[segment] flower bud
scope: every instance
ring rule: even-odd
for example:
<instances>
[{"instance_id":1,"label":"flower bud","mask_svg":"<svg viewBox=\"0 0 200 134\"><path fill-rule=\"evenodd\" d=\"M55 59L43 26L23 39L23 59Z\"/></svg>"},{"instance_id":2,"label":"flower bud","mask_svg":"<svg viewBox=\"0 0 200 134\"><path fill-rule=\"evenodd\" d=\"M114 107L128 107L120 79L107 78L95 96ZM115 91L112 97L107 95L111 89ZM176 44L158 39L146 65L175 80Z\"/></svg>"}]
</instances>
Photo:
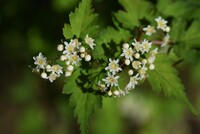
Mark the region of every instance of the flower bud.
<instances>
[{"instance_id":1,"label":"flower bud","mask_svg":"<svg viewBox=\"0 0 200 134\"><path fill-rule=\"evenodd\" d=\"M130 65L130 60L128 59L126 59L125 62L126 65Z\"/></svg>"},{"instance_id":2,"label":"flower bud","mask_svg":"<svg viewBox=\"0 0 200 134\"><path fill-rule=\"evenodd\" d=\"M150 64L149 67L150 70L154 70L155 68L154 64Z\"/></svg>"},{"instance_id":3,"label":"flower bud","mask_svg":"<svg viewBox=\"0 0 200 134\"><path fill-rule=\"evenodd\" d=\"M129 70L128 73L129 75L133 75L133 70Z\"/></svg>"},{"instance_id":4,"label":"flower bud","mask_svg":"<svg viewBox=\"0 0 200 134\"><path fill-rule=\"evenodd\" d=\"M68 71L73 71L74 67L71 65L70 64L67 68Z\"/></svg>"},{"instance_id":5,"label":"flower bud","mask_svg":"<svg viewBox=\"0 0 200 134\"><path fill-rule=\"evenodd\" d=\"M85 47L81 46L79 49L79 50L81 53L85 52Z\"/></svg>"},{"instance_id":6,"label":"flower bud","mask_svg":"<svg viewBox=\"0 0 200 134\"><path fill-rule=\"evenodd\" d=\"M134 56L137 60L138 59L140 58L140 54L139 53L135 53Z\"/></svg>"},{"instance_id":7,"label":"flower bud","mask_svg":"<svg viewBox=\"0 0 200 134\"><path fill-rule=\"evenodd\" d=\"M71 76L72 72L70 71L66 71L65 73L65 77L67 77Z\"/></svg>"},{"instance_id":8,"label":"flower bud","mask_svg":"<svg viewBox=\"0 0 200 134\"><path fill-rule=\"evenodd\" d=\"M58 52L59 51L63 51L64 49L64 48L63 44L59 44L57 47Z\"/></svg>"},{"instance_id":9,"label":"flower bud","mask_svg":"<svg viewBox=\"0 0 200 134\"><path fill-rule=\"evenodd\" d=\"M129 44L128 43L124 43L123 46L123 48L128 49L129 48Z\"/></svg>"},{"instance_id":10,"label":"flower bud","mask_svg":"<svg viewBox=\"0 0 200 134\"><path fill-rule=\"evenodd\" d=\"M108 93L108 96L112 96L112 92L111 89Z\"/></svg>"},{"instance_id":11,"label":"flower bud","mask_svg":"<svg viewBox=\"0 0 200 134\"><path fill-rule=\"evenodd\" d=\"M91 60L91 56L90 55L86 55L85 57L85 61L90 61Z\"/></svg>"},{"instance_id":12,"label":"flower bud","mask_svg":"<svg viewBox=\"0 0 200 134\"><path fill-rule=\"evenodd\" d=\"M41 76L43 79L47 79L47 73L43 72L42 71Z\"/></svg>"}]
</instances>

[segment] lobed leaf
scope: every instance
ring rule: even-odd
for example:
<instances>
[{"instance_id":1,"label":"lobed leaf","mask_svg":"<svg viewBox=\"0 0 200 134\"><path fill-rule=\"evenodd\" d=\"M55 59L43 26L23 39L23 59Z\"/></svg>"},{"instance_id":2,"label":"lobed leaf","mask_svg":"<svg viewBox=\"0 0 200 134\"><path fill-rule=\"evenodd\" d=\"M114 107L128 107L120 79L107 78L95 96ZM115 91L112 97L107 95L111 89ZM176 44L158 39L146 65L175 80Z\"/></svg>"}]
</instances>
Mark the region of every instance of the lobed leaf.
<instances>
[{"instance_id":1,"label":"lobed leaf","mask_svg":"<svg viewBox=\"0 0 200 134\"><path fill-rule=\"evenodd\" d=\"M93 13L93 10L91 8L91 0L82 0L82 2L80 3L78 8L76 8L74 13L70 13L69 17L70 21L70 25L66 23L63 29L63 33L65 38L68 39L73 37L74 34L77 38L85 38L86 35L95 36L93 35L97 34L98 26L96 25L97 17L98 15Z\"/></svg>"},{"instance_id":2,"label":"lobed leaf","mask_svg":"<svg viewBox=\"0 0 200 134\"><path fill-rule=\"evenodd\" d=\"M148 71L148 80L150 83L154 91L159 92L163 92L166 97L171 97L182 101L188 105L191 111L195 114L197 114L196 110L193 107L189 101L184 91L184 87L180 79L177 75L178 74L175 68L173 67L172 66L172 62L166 54L159 54L161 55L157 55L157 57L155 61L155 69L152 71Z\"/></svg>"},{"instance_id":3,"label":"lobed leaf","mask_svg":"<svg viewBox=\"0 0 200 134\"><path fill-rule=\"evenodd\" d=\"M115 15L118 21L123 24L123 27L127 28L132 29L136 26L139 26L140 24L139 20L145 18L143 17L148 16L151 11L152 7L151 3L148 2L143 0L119 0L119 3L124 7L125 11L119 10L121 11L118 11Z\"/></svg>"},{"instance_id":4,"label":"lobed leaf","mask_svg":"<svg viewBox=\"0 0 200 134\"><path fill-rule=\"evenodd\" d=\"M80 71L78 70L77 69L69 79L66 79L66 82L63 89L63 93L70 94L70 106L71 104L74 108L74 113L76 118L77 117L80 124L80 126L81 134L88 134L88 125L91 117L96 110L96 109L100 108L102 104L101 101L102 100L101 96L97 95L87 92L83 92L77 84L76 79L77 81L79 74L80 76Z\"/></svg>"}]
</instances>

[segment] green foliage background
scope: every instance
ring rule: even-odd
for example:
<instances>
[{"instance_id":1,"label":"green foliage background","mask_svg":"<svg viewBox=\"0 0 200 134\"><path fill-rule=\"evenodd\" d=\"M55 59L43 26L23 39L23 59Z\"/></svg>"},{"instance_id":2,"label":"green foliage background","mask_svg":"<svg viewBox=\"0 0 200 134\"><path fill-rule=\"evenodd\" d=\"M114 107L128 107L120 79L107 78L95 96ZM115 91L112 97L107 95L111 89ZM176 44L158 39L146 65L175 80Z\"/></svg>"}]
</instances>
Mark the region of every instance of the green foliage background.
<instances>
[{"instance_id":1,"label":"green foliage background","mask_svg":"<svg viewBox=\"0 0 200 134\"><path fill-rule=\"evenodd\" d=\"M63 35L62 30L65 22L69 23L68 14L75 9L78 5L79 0L30 0L0 1L0 44L1 78L0 101L0 133L4 134L38 134L42 133L53 134L76 134L80 133L76 118L74 116L73 110L69 105L69 95L62 94L63 81L60 79L53 83L43 80L38 76L33 74L28 66L33 64L32 57L38 54L40 51L52 58L57 55L56 48L57 44L60 43L64 36L70 37L72 35ZM93 0L94 13L99 13L98 23L102 27L113 26L115 25L116 29L110 27L104 31L100 33L103 38L96 41L102 43L108 43L112 41L106 32L112 34L115 41L119 43L118 36L122 39L126 39L126 35L130 35L129 32L117 26L112 21L111 15L116 12L115 17L121 22L125 28L130 29L135 26L139 26L141 24L136 20L144 17L148 20L153 19L147 16L151 8L157 7L157 12L161 15L168 18L169 20L175 17L171 23L172 27L171 36L176 41L175 53L187 62L176 66L185 87L186 94L200 113L200 67L199 60L200 54L199 50L200 46L200 33L199 31L200 25L199 21L200 17L200 2L197 0L163 0L139 2L139 0L135 0L135 4L140 6L129 6L134 3L130 0L109 1L107 0ZM182 102L165 98L162 94L155 94L150 87L150 84L155 82L151 81L133 90L132 93L125 97L112 99L108 98L103 98L103 106L101 110L96 111L95 116L91 119L89 132L93 134L152 134L166 134L170 133L175 134L195 134L200 133L200 119L192 114ZM77 92L75 98L80 97L83 104L93 98L90 94L79 97L79 90L71 90L65 91L69 93ZM144 8L140 14L134 14L134 8L139 9ZM77 33L77 37L86 36L83 34ZM169 81L173 82L174 76L169 77ZM95 55L95 57L104 59L106 57L97 57L100 55ZM167 91L165 95L170 96ZM76 19L72 14L71 18ZM147 3L149 7L144 7ZM177 72L172 69L171 72ZM77 107L78 110L83 107ZM91 113L82 113L85 115ZM74 25L72 29L77 27ZM129 21L133 23L126 23ZM100 104L95 107L99 107Z\"/></svg>"}]
</instances>

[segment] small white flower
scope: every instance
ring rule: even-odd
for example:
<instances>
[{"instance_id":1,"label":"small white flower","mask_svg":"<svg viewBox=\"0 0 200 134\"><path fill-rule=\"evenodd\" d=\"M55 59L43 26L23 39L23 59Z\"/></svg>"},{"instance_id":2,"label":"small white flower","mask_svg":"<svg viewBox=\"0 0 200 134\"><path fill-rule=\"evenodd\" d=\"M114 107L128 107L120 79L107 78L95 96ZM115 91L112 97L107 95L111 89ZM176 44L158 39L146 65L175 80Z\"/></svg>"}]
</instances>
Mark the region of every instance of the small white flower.
<instances>
[{"instance_id":1,"label":"small white flower","mask_svg":"<svg viewBox=\"0 0 200 134\"><path fill-rule=\"evenodd\" d=\"M132 44L133 45L135 50L138 52L142 50L142 46L140 42L138 42L135 38L134 41Z\"/></svg>"},{"instance_id":2,"label":"small white flower","mask_svg":"<svg viewBox=\"0 0 200 134\"><path fill-rule=\"evenodd\" d=\"M162 42L161 47L163 47L167 45L170 41L170 35L168 33L163 39L163 44Z\"/></svg>"},{"instance_id":3,"label":"small white flower","mask_svg":"<svg viewBox=\"0 0 200 134\"><path fill-rule=\"evenodd\" d=\"M92 39L92 38L88 36L88 33L85 38L85 43L89 45L91 49L95 49L93 47L97 44L94 44L94 39Z\"/></svg>"},{"instance_id":4,"label":"small white flower","mask_svg":"<svg viewBox=\"0 0 200 134\"><path fill-rule=\"evenodd\" d=\"M170 27L168 25L166 28L166 32L170 32Z\"/></svg>"},{"instance_id":5,"label":"small white flower","mask_svg":"<svg viewBox=\"0 0 200 134\"><path fill-rule=\"evenodd\" d=\"M133 54L134 52L131 47L129 48L122 48L123 52L121 55L122 57L123 55L126 59L130 59L132 62L133 58Z\"/></svg>"},{"instance_id":6,"label":"small white flower","mask_svg":"<svg viewBox=\"0 0 200 134\"><path fill-rule=\"evenodd\" d=\"M47 64L46 69L49 73L51 68L51 67L52 66L48 65Z\"/></svg>"},{"instance_id":7,"label":"small white flower","mask_svg":"<svg viewBox=\"0 0 200 134\"><path fill-rule=\"evenodd\" d=\"M145 52L149 52L150 47L151 49L152 43L153 42L147 42L149 41L145 39L142 43L142 51L143 55Z\"/></svg>"},{"instance_id":8,"label":"small white flower","mask_svg":"<svg viewBox=\"0 0 200 134\"><path fill-rule=\"evenodd\" d=\"M155 56L150 56L147 60L149 64L150 64L154 63L155 59Z\"/></svg>"},{"instance_id":9,"label":"small white flower","mask_svg":"<svg viewBox=\"0 0 200 134\"><path fill-rule=\"evenodd\" d=\"M64 42L65 46L65 51L64 49L63 54L65 54L69 55L75 52L76 47L74 43L70 43Z\"/></svg>"},{"instance_id":10,"label":"small white flower","mask_svg":"<svg viewBox=\"0 0 200 134\"><path fill-rule=\"evenodd\" d=\"M109 57L109 62L110 62L106 68L105 69L105 70L109 70L109 71L113 73L111 74L116 74L116 72L118 72L122 70L119 66L118 61L119 63L119 59L115 60L113 60L110 58Z\"/></svg>"},{"instance_id":11,"label":"small white flower","mask_svg":"<svg viewBox=\"0 0 200 134\"><path fill-rule=\"evenodd\" d=\"M143 31L147 32L146 33L146 35L151 36L151 34L155 33L156 31L154 27L149 25L147 27L143 28Z\"/></svg>"},{"instance_id":12,"label":"small white flower","mask_svg":"<svg viewBox=\"0 0 200 134\"><path fill-rule=\"evenodd\" d=\"M85 61L90 61L91 59L91 57L88 53L85 57Z\"/></svg>"},{"instance_id":13,"label":"small white flower","mask_svg":"<svg viewBox=\"0 0 200 134\"><path fill-rule=\"evenodd\" d=\"M46 57L43 56L41 52L40 52L38 56L32 58L35 60L34 64L37 65L38 69L39 68L45 69L46 64L47 66L47 62L46 59L47 61Z\"/></svg>"},{"instance_id":14,"label":"small white flower","mask_svg":"<svg viewBox=\"0 0 200 134\"><path fill-rule=\"evenodd\" d=\"M125 90L127 90L134 89L137 84L138 86L138 79L139 81L138 75L138 74L132 77L130 77L130 80L128 84L127 85Z\"/></svg>"},{"instance_id":15,"label":"small white flower","mask_svg":"<svg viewBox=\"0 0 200 134\"><path fill-rule=\"evenodd\" d=\"M155 56L158 52L158 48L156 48L150 52L151 56Z\"/></svg>"},{"instance_id":16,"label":"small white flower","mask_svg":"<svg viewBox=\"0 0 200 134\"><path fill-rule=\"evenodd\" d=\"M100 80L97 85L101 91L106 91L107 89L106 85L102 83L101 82Z\"/></svg>"},{"instance_id":17,"label":"small white flower","mask_svg":"<svg viewBox=\"0 0 200 134\"><path fill-rule=\"evenodd\" d=\"M68 66L69 64L70 66L70 61L69 60L64 63Z\"/></svg>"},{"instance_id":18,"label":"small white flower","mask_svg":"<svg viewBox=\"0 0 200 134\"><path fill-rule=\"evenodd\" d=\"M63 44L59 44L57 47L58 52L59 51L63 51L64 49L64 48Z\"/></svg>"},{"instance_id":19,"label":"small white flower","mask_svg":"<svg viewBox=\"0 0 200 134\"><path fill-rule=\"evenodd\" d=\"M112 86L118 86L118 80L119 76L115 76L110 74L111 73L108 73L108 77L104 78L106 79L101 79L106 83L107 87Z\"/></svg>"},{"instance_id":20,"label":"small white flower","mask_svg":"<svg viewBox=\"0 0 200 134\"><path fill-rule=\"evenodd\" d=\"M138 70L140 77L141 80L145 78L146 76L146 71L148 70L147 67L143 66L144 67L140 68L139 72Z\"/></svg>"},{"instance_id":21,"label":"small white flower","mask_svg":"<svg viewBox=\"0 0 200 134\"><path fill-rule=\"evenodd\" d=\"M167 25L166 26L167 22L167 21L163 19L159 16L158 18L155 18L155 20L157 23L157 29L163 29L161 30L166 31Z\"/></svg>"},{"instance_id":22,"label":"small white flower","mask_svg":"<svg viewBox=\"0 0 200 134\"><path fill-rule=\"evenodd\" d=\"M49 81L52 82L55 80L56 80L57 77L59 77L57 74L53 73L51 73L48 77Z\"/></svg>"},{"instance_id":23,"label":"small white flower","mask_svg":"<svg viewBox=\"0 0 200 134\"><path fill-rule=\"evenodd\" d=\"M133 61L132 63L132 67L137 70L137 69L141 68L141 64L143 64L139 61Z\"/></svg>"},{"instance_id":24,"label":"small white flower","mask_svg":"<svg viewBox=\"0 0 200 134\"><path fill-rule=\"evenodd\" d=\"M79 39L71 39L69 44L71 44L77 48L79 48L79 47L81 44L82 43L77 40Z\"/></svg>"},{"instance_id":25,"label":"small white flower","mask_svg":"<svg viewBox=\"0 0 200 134\"><path fill-rule=\"evenodd\" d=\"M58 75L59 76L61 76L59 75L63 73L62 68L60 65L53 65L49 71Z\"/></svg>"},{"instance_id":26,"label":"small white flower","mask_svg":"<svg viewBox=\"0 0 200 134\"><path fill-rule=\"evenodd\" d=\"M76 67L81 60L81 59L76 53L72 53L74 54L68 55L68 58L70 62L72 65L76 65Z\"/></svg>"}]
</instances>

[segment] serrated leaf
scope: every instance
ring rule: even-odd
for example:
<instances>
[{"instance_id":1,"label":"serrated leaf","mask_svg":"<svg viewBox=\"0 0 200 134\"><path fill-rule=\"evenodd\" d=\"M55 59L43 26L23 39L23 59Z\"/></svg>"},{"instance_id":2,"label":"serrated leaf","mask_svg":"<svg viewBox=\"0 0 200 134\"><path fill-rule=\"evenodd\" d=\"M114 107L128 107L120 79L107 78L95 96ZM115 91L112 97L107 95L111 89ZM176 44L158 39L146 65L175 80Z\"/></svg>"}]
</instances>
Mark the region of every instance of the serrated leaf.
<instances>
[{"instance_id":1,"label":"serrated leaf","mask_svg":"<svg viewBox=\"0 0 200 134\"><path fill-rule=\"evenodd\" d=\"M166 97L171 97L182 101L188 105L191 111L195 114L197 114L196 110L193 107L190 103L184 91L184 87L180 79L177 75L178 74L175 68L173 67L172 66L172 62L166 54L158 54L160 55L157 55L154 65L155 63L155 69L152 71L148 71L148 80L150 83L154 91L159 92L163 92Z\"/></svg>"},{"instance_id":2,"label":"serrated leaf","mask_svg":"<svg viewBox=\"0 0 200 134\"><path fill-rule=\"evenodd\" d=\"M140 24L139 20L145 17L146 16L148 16L150 12L152 7L151 3L148 2L143 0L119 0L119 3L124 7L125 11L119 10L121 11L118 11L115 15L117 19L120 23L122 23L125 28L133 29L135 26L139 26Z\"/></svg>"},{"instance_id":3,"label":"serrated leaf","mask_svg":"<svg viewBox=\"0 0 200 134\"><path fill-rule=\"evenodd\" d=\"M91 8L91 0L82 0L82 2L80 3L78 8L76 8L74 13L70 13L69 17L70 21L70 25L65 25L63 29L64 37L67 39L72 38L72 35L74 35L78 38L85 38L86 34L87 35L93 36L98 33L97 32L98 26L96 25L97 15L98 14L93 14L93 10Z\"/></svg>"},{"instance_id":4,"label":"serrated leaf","mask_svg":"<svg viewBox=\"0 0 200 134\"><path fill-rule=\"evenodd\" d=\"M75 117L77 117L80 124L80 126L81 134L88 134L88 127L90 119L93 114L97 109L101 107L101 100L102 100L101 96L93 94L94 93L84 92L83 92L77 84L76 79L77 81L79 74L80 76L80 71L78 70L77 69L69 79L66 79L66 84L65 84L63 89L63 93L70 94L70 106L71 104L74 108L74 113Z\"/></svg>"}]
</instances>

